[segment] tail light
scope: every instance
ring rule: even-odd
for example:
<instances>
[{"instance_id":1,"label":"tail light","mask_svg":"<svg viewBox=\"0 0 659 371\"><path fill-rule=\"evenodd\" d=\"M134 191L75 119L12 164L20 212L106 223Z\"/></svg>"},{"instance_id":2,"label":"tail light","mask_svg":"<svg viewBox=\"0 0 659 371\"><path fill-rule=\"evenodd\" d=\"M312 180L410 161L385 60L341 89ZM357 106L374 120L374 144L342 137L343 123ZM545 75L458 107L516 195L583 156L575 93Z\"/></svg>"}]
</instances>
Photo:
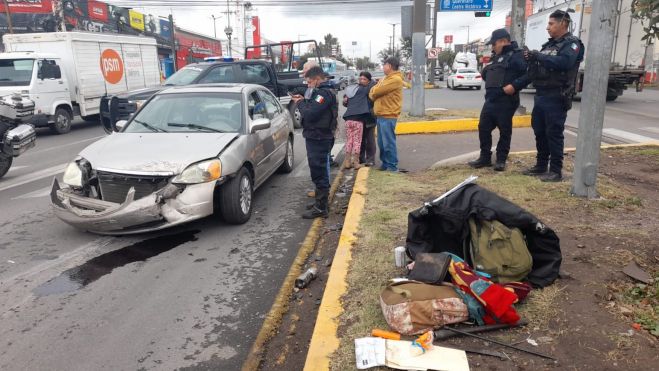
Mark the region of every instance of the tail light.
<instances>
[{"instance_id":1,"label":"tail light","mask_svg":"<svg viewBox=\"0 0 659 371\"><path fill-rule=\"evenodd\" d=\"M477 79L481 79L482 78L481 75L478 75L474 77Z\"/></svg>"},{"instance_id":2,"label":"tail light","mask_svg":"<svg viewBox=\"0 0 659 371\"><path fill-rule=\"evenodd\" d=\"M456 78L459 79L464 79L464 76L460 75L456 75Z\"/></svg>"}]
</instances>

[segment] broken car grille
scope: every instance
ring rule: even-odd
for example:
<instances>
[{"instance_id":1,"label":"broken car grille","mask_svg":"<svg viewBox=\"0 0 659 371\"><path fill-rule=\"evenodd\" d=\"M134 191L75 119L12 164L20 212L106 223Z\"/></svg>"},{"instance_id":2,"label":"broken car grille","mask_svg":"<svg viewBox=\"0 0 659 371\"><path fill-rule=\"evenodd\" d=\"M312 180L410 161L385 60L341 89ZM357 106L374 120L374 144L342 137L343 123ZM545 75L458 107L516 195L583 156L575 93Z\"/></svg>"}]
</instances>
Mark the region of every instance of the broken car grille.
<instances>
[{"instance_id":1,"label":"broken car grille","mask_svg":"<svg viewBox=\"0 0 659 371\"><path fill-rule=\"evenodd\" d=\"M142 198L164 187L168 184L169 176L156 176L134 175L122 174L99 171L97 174L100 186L102 199L109 202L122 203L125 201L127 194L131 187L135 188L135 200Z\"/></svg>"}]
</instances>

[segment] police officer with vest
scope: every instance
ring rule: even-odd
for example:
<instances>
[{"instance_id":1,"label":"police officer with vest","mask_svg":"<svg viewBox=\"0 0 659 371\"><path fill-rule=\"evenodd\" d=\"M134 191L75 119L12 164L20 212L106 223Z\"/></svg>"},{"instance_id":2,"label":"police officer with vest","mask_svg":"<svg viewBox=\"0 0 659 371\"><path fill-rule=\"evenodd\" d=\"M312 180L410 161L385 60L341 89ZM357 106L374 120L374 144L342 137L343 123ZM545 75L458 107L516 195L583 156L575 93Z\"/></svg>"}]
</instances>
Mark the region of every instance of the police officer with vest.
<instances>
[{"instance_id":1,"label":"police officer with vest","mask_svg":"<svg viewBox=\"0 0 659 371\"><path fill-rule=\"evenodd\" d=\"M528 76L536 89L536 93L532 115L532 126L535 134L537 154L535 166L525 171L525 175L541 176L541 181L557 182L562 180L563 155L564 147L564 136L563 132L568 110L571 109L579 66L583 58L585 50L583 43L569 32L571 20L568 12L557 10L550 15L547 28L550 38L548 42L543 45L541 51L525 51L525 57L529 63L529 69ZM546 171L549 164L549 172Z\"/></svg>"},{"instance_id":2,"label":"police officer with vest","mask_svg":"<svg viewBox=\"0 0 659 371\"><path fill-rule=\"evenodd\" d=\"M480 155L478 159L468 162L471 167L478 168L492 166L491 152L492 140L492 132L495 128L499 129L500 136L496 150L496 162L493 170L500 171L505 170L506 161L509 153L512 133L512 118L520 103L519 92L528 84L524 78L526 74L527 66L523 53L515 41L511 41L510 35L506 29L498 29L493 31L489 42L492 46L492 63L485 67L482 72L486 90L484 106L481 111L479 125Z\"/></svg>"},{"instance_id":3,"label":"police officer with vest","mask_svg":"<svg viewBox=\"0 0 659 371\"><path fill-rule=\"evenodd\" d=\"M305 74L305 79L308 87L304 95L295 95L291 98L298 103L298 108L302 117L303 137L305 138L308 162L312 180L315 185L315 203L309 207L308 211L303 214L303 218L308 219L328 216L328 201L330 185L330 154L334 141L334 132L337 126L338 110L338 102L331 83L327 81L325 72L318 66L313 66Z\"/></svg>"}]
</instances>

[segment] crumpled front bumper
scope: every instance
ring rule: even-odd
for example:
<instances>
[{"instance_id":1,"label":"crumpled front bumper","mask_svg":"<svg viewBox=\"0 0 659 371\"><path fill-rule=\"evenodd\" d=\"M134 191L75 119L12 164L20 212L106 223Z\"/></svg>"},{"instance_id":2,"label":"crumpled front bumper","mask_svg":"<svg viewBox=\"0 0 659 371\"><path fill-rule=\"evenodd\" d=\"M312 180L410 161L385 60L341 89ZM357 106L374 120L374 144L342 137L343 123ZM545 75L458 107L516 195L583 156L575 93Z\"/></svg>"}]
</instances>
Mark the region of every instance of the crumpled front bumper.
<instances>
[{"instance_id":1,"label":"crumpled front bumper","mask_svg":"<svg viewBox=\"0 0 659 371\"><path fill-rule=\"evenodd\" d=\"M56 216L65 222L77 228L100 234L120 235L141 233L154 231L185 223L211 215L213 211L213 195L215 187L215 182L181 186L170 184L165 187L138 200L134 199L134 189L130 189L124 202L120 204L82 196L76 194L69 188L61 188L58 181L54 179L50 196L53 209Z\"/></svg>"}]
</instances>

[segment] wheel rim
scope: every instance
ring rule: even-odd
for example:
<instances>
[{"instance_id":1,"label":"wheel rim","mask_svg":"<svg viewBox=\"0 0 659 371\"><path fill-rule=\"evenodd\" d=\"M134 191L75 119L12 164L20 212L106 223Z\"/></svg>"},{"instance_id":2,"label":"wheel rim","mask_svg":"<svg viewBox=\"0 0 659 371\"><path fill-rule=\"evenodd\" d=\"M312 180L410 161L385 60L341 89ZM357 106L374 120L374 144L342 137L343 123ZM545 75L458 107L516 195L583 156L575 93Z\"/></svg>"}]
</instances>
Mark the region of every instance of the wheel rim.
<instances>
[{"instance_id":1,"label":"wheel rim","mask_svg":"<svg viewBox=\"0 0 659 371\"><path fill-rule=\"evenodd\" d=\"M286 160L289 167L293 167L293 146L290 140L289 139L287 146L287 153L286 155L287 159Z\"/></svg>"},{"instance_id":2,"label":"wheel rim","mask_svg":"<svg viewBox=\"0 0 659 371\"><path fill-rule=\"evenodd\" d=\"M65 129L68 125L68 118L61 114L57 116L56 125L57 127L61 129Z\"/></svg>"},{"instance_id":3,"label":"wheel rim","mask_svg":"<svg viewBox=\"0 0 659 371\"><path fill-rule=\"evenodd\" d=\"M294 114L296 122L301 122L301 114L298 108L296 108L294 112Z\"/></svg>"},{"instance_id":4,"label":"wheel rim","mask_svg":"<svg viewBox=\"0 0 659 371\"><path fill-rule=\"evenodd\" d=\"M251 191L251 186L249 178L246 176L242 176L240 184L240 201L241 211L246 215L248 214L251 207L252 196Z\"/></svg>"}]
</instances>

